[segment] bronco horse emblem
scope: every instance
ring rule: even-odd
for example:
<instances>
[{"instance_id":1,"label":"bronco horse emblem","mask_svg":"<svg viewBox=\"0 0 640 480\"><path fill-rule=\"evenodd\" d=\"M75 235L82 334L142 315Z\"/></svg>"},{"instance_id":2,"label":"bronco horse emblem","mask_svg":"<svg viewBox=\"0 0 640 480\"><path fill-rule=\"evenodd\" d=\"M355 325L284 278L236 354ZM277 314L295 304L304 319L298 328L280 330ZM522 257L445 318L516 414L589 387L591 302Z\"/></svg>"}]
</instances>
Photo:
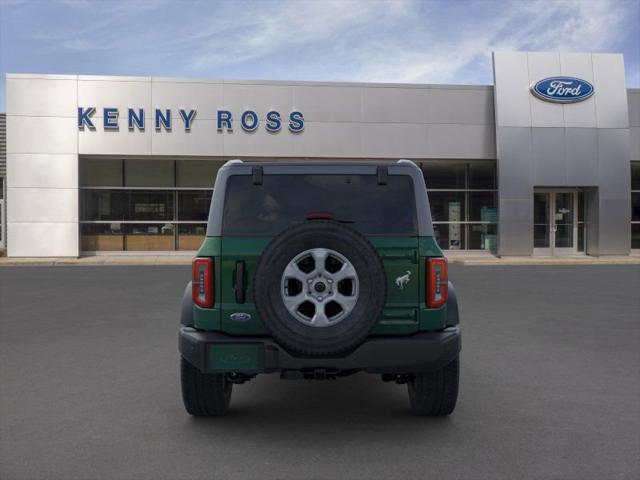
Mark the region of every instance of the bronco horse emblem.
<instances>
[{"instance_id":1,"label":"bronco horse emblem","mask_svg":"<svg viewBox=\"0 0 640 480\"><path fill-rule=\"evenodd\" d=\"M411 273L412 272L407 270L405 275L400 276L395 279L395 284L400 288L398 289L403 290L405 285L407 285L410 280Z\"/></svg>"}]
</instances>

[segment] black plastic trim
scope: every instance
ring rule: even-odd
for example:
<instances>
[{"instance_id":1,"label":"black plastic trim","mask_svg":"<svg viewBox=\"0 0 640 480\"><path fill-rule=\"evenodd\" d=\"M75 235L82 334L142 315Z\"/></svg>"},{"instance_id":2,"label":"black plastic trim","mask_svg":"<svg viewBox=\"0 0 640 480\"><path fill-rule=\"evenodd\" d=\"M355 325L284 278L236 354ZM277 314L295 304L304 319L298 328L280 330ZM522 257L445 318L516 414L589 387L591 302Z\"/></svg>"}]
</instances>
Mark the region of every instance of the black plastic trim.
<instances>
[{"instance_id":1,"label":"black plastic trim","mask_svg":"<svg viewBox=\"0 0 640 480\"><path fill-rule=\"evenodd\" d=\"M200 331L190 327L181 327L179 339L179 349L182 356L202 372L207 372L207 360L206 355L208 344L259 344L263 349L263 364L259 373L268 373L292 370L304 370L323 369L335 371L352 370L362 370L369 373L390 373L399 374L415 372L425 372L438 370L456 358L461 348L461 332L459 327L455 326L436 332L421 332L410 336L380 337L371 337L348 355L335 358L304 358L294 357L283 349L270 337L246 336L232 336L217 332Z\"/></svg>"}]
</instances>

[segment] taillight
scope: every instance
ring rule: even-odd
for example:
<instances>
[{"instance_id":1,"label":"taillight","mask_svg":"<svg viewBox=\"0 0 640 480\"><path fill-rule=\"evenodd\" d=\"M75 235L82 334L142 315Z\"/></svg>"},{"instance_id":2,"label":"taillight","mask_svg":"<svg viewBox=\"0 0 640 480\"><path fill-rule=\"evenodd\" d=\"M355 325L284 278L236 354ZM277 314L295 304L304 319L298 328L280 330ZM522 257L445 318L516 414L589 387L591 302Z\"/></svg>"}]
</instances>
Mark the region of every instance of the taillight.
<instances>
[{"instance_id":1,"label":"taillight","mask_svg":"<svg viewBox=\"0 0 640 480\"><path fill-rule=\"evenodd\" d=\"M204 258L200 257L194 259L192 265L192 299L195 304L203 308L211 308L214 304L214 264L212 258Z\"/></svg>"},{"instance_id":2,"label":"taillight","mask_svg":"<svg viewBox=\"0 0 640 480\"><path fill-rule=\"evenodd\" d=\"M427 283L426 302L428 307L433 308L439 308L447 302L448 294L448 270L446 258L428 258L426 266L427 272Z\"/></svg>"}]
</instances>

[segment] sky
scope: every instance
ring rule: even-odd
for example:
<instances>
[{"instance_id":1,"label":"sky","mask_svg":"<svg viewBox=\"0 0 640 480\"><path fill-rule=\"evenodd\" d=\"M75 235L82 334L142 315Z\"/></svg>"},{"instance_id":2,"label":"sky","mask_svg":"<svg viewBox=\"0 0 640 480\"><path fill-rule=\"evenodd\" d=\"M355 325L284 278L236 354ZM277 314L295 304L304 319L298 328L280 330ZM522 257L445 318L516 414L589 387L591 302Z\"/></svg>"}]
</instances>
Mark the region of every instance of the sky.
<instances>
[{"instance_id":1,"label":"sky","mask_svg":"<svg viewBox=\"0 0 640 480\"><path fill-rule=\"evenodd\" d=\"M513 1L429 0L291 0L287 1L111 0L0 0L0 112L5 108L5 73L41 73L188 77L203 78L421 83L492 84L491 52L499 50L603 52L624 53L628 87L640 87L640 0L517 0Z\"/></svg>"}]
</instances>

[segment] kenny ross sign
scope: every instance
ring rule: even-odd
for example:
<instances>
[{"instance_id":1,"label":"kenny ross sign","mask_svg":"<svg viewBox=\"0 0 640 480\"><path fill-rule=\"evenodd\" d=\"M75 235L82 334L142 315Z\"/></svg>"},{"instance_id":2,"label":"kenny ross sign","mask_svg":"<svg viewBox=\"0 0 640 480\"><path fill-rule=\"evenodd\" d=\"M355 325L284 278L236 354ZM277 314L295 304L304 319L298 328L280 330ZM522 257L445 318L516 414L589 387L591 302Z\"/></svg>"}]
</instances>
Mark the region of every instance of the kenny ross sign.
<instances>
[{"instance_id":1,"label":"kenny ross sign","mask_svg":"<svg viewBox=\"0 0 640 480\"><path fill-rule=\"evenodd\" d=\"M531 86L531 90L532 94L541 99L549 102L560 103L572 103L582 101L592 96L594 92L594 88L592 84L579 78L558 76L560 77L551 77L543 79Z\"/></svg>"},{"instance_id":2,"label":"kenny ross sign","mask_svg":"<svg viewBox=\"0 0 640 480\"><path fill-rule=\"evenodd\" d=\"M121 115L126 116L128 129L132 131L136 129L145 130L145 111L141 108L128 108L125 113L116 108L106 106L102 111L102 125L105 130L119 130L119 120ZM232 112L227 110L216 110L217 130L220 132L233 131L235 121L239 123L242 129L247 132L253 132L260 127L261 120L256 112L250 109L243 112L238 119L234 118ZM171 133L176 121L186 131L190 130L197 114L195 109L179 109L179 120L173 118L171 109L157 109L153 113L153 125L156 131L164 130ZM288 130L293 133L298 133L304 130L304 118L301 111L293 111L289 113L288 117L285 121L278 111L271 110L266 113L264 120L264 127L268 132L277 133L283 128L283 123L287 124ZM96 128L94 123L95 107L78 107L77 125L80 130L87 128L92 130Z\"/></svg>"}]
</instances>

